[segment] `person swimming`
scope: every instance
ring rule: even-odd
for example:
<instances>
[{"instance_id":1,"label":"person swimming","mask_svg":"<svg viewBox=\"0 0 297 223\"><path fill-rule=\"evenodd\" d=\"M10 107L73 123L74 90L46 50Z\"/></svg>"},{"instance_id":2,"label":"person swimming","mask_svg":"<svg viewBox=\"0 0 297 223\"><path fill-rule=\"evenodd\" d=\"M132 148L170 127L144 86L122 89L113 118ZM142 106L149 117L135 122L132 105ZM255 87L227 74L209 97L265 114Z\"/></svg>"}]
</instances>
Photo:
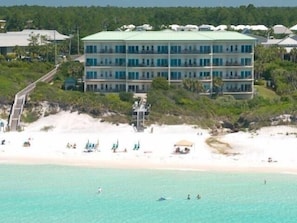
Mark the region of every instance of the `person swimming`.
<instances>
[{"instance_id":1,"label":"person swimming","mask_svg":"<svg viewBox=\"0 0 297 223\"><path fill-rule=\"evenodd\" d=\"M188 200L190 200L190 194L188 194L187 199Z\"/></svg>"},{"instance_id":2,"label":"person swimming","mask_svg":"<svg viewBox=\"0 0 297 223\"><path fill-rule=\"evenodd\" d=\"M102 191L102 188L100 187L98 187L98 191L97 191L99 195Z\"/></svg>"},{"instance_id":3,"label":"person swimming","mask_svg":"<svg viewBox=\"0 0 297 223\"><path fill-rule=\"evenodd\" d=\"M165 197L161 197L156 201L165 201L167 199Z\"/></svg>"}]
</instances>

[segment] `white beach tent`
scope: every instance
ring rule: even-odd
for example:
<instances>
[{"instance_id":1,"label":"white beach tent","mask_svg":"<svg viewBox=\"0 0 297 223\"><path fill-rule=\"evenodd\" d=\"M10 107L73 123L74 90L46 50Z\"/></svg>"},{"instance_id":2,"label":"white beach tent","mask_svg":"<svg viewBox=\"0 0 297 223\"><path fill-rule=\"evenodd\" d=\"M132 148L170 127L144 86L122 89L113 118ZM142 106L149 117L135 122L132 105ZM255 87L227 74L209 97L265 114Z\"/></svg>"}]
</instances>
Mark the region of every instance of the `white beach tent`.
<instances>
[{"instance_id":1,"label":"white beach tent","mask_svg":"<svg viewBox=\"0 0 297 223\"><path fill-rule=\"evenodd\" d=\"M194 147L194 143L190 141L186 140L181 140L179 141L174 144L175 149L176 153L177 151L181 153L185 153L184 154L189 152L190 151L189 147L190 148L196 149Z\"/></svg>"},{"instance_id":2,"label":"white beach tent","mask_svg":"<svg viewBox=\"0 0 297 223\"><path fill-rule=\"evenodd\" d=\"M181 140L177 142L173 145L176 146L190 147L194 146L194 143L190 141L186 140Z\"/></svg>"}]
</instances>

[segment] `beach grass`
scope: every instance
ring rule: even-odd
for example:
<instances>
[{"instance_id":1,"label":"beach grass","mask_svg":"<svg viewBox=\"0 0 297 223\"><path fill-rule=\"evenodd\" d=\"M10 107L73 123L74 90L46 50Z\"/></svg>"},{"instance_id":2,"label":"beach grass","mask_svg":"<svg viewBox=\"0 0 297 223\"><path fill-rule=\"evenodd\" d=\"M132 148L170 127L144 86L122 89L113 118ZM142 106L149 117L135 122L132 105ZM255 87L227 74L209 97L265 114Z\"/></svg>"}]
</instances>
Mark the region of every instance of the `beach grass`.
<instances>
[{"instance_id":1,"label":"beach grass","mask_svg":"<svg viewBox=\"0 0 297 223\"><path fill-rule=\"evenodd\" d=\"M47 132L53 129L55 127L52 125L48 126L45 126L40 129L42 131Z\"/></svg>"},{"instance_id":2,"label":"beach grass","mask_svg":"<svg viewBox=\"0 0 297 223\"><path fill-rule=\"evenodd\" d=\"M219 140L217 137L213 137L213 136L206 139L206 144L214 150L216 154L217 153L223 155L229 156L232 155L238 155L238 153L235 153L231 150L233 149L230 145L230 144Z\"/></svg>"}]
</instances>

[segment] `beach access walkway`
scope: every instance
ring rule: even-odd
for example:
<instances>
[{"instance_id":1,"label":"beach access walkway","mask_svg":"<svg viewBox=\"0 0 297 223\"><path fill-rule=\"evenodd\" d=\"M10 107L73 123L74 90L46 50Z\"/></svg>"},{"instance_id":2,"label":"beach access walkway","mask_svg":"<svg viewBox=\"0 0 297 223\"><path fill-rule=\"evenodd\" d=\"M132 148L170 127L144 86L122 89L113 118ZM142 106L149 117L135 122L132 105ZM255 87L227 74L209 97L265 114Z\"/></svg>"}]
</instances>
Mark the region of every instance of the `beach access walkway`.
<instances>
[{"instance_id":1,"label":"beach access walkway","mask_svg":"<svg viewBox=\"0 0 297 223\"><path fill-rule=\"evenodd\" d=\"M30 84L25 88L17 93L14 100L13 104L11 108L8 123L8 129L11 131L17 131L19 127L20 123L21 116L26 99L29 93L33 91L35 88L37 83L40 82L48 82L52 81L53 78L56 73L59 66L60 65L56 65L54 69L49 72L34 82Z\"/></svg>"}]
</instances>

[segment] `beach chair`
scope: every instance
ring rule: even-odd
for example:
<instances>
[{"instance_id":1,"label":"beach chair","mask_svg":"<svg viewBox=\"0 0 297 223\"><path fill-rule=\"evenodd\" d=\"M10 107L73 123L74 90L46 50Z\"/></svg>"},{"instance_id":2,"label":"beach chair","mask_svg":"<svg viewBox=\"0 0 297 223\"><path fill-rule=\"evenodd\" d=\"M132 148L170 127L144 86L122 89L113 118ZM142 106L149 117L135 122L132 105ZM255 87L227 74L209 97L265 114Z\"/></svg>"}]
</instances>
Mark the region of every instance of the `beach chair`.
<instances>
[{"instance_id":1,"label":"beach chair","mask_svg":"<svg viewBox=\"0 0 297 223\"><path fill-rule=\"evenodd\" d=\"M86 151L89 147L89 140L88 140L85 146Z\"/></svg>"},{"instance_id":2,"label":"beach chair","mask_svg":"<svg viewBox=\"0 0 297 223\"><path fill-rule=\"evenodd\" d=\"M140 148L140 143L139 142L135 144L134 145L133 151L134 150L139 150Z\"/></svg>"},{"instance_id":3,"label":"beach chair","mask_svg":"<svg viewBox=\"0 0 297 223\"><path fill-rule=\"evenodd\" d=\"M137 146L138 148L137 144L134 144L133 150L137 150Z\"/></svg>"},{"instance_id":4,"label":"beach chair","mask_svg":"<svg viewBox=\"0 0 297 223\"><path fill-rule=\"evenodd\" d=\"M85 152L93 152L95 147L95 144L91 143L88 141L86 144L85 148Z\"/></svg>"},{"instance_id":5,"label":"beach chair","mask_svg":"<svg viewBox=\"0 0 297 223\"><path fill-rule=\"evenodd\" d=\"M113 150L114 150L118 149L119 145L118 139L117 142L113 144L112 149Z\"/></svg>"},{"instance_id":6,"label":"beach chair","mask_svg":"<svg viewBox=\"0 0 297 223\"><path fill-rule=\"evenodd\" d=\"M99 141L97 141L97 142L94 146L94 150L98 152L99 150Z\"/></svg>"}]
</instances>

